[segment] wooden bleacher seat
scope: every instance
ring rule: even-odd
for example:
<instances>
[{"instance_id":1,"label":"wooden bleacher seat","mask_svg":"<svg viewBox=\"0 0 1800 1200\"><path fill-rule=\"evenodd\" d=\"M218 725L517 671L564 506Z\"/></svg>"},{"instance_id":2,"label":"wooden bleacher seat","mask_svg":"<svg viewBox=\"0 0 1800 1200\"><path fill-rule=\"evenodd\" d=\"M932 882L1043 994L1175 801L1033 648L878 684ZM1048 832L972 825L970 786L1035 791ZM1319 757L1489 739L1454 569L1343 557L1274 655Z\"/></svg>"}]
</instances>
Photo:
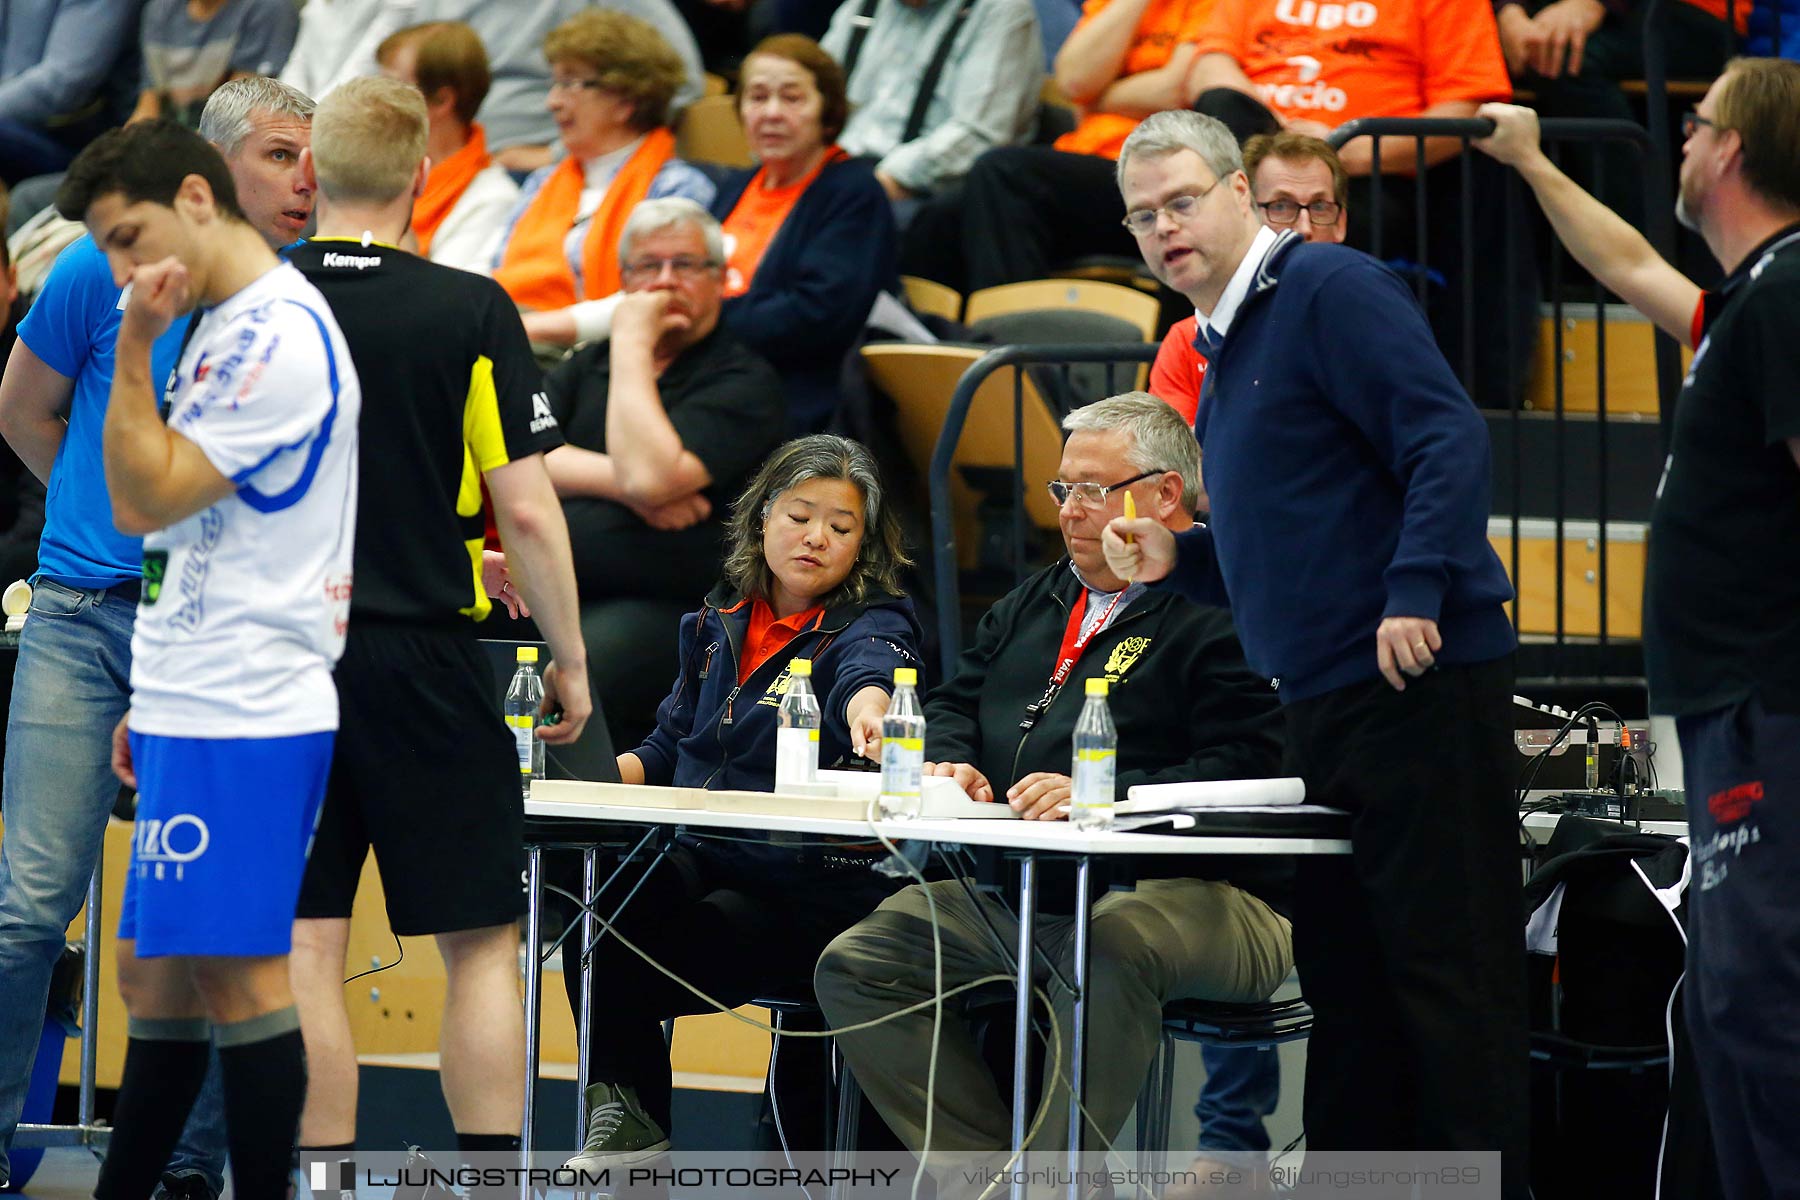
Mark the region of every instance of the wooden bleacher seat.
<instances>
[{"instance_id":1,"label":"wooden bleacher seat","mask_svg":"<svg viewBox=\"0 0 1800 1200\"><path fill-rule=\"evenodd\" d=\"M1520 521L1518 578L1513 581L1519 600L1519 631L1526 636L1553 636L1557 631L1556 578L1556 530L1552 520L1526 517ZM1606 531L1606 632L1609 639L1637 639L1641 637L1645 555L1645 525L1634 522L1609 522ZM1562 531L1562 633L1574 637L1595 637L1599 635L1600 557L1596 521L1565 521ZM1509 575L1513 573L1511 520L1497 515L1489 520L1489 539Z\"/></svg>"},{"instance_id":2,"label":"wooden bleacher seat","mask_svg":"<svg viewBox=\"0 0 1800 1200\"><path fill-rule=\"evenodd\" d=\"M1640 414L1654 417L1660 413L1653 344L1656 330L1644 317L1623 304L1605 306L1606 406L1608 414ZM1562 330L1564 412L1594 413L1598 408L1598 364L1600 324L1591 305L1564 307ZM1547 412L1555 410L1555 322L1548 306L1544 308L1525 404L1528 409ZM1693 355L1685 348L1681 351L1683 370Z\"/></svg>"},{"instance_id":3,"label":"wooden bleacher seat","mask_svg":"<svg viewBox=\"0 0 1800 1200\"><path fill-rule=\"evenodd\" d=\"M893 400L902 447L922 477L926 476L959 379L987 350L981 347L884 343L867 345L860 351L873 383ZM1013 370L995 371L981 386L971 406L953 458L950 485L959 565L966 569L976 566L980 537L977 509L981 496L964 474L969 468L1014 472ZM1027 376L1023 380L1024 495L1027 514L1034 525L1049 532L1057 529L1057 509L1045 486L1059 471L1062 438L1058 422Z\"/></svg>"},{"instance_id":4,"label":"wooden bleacher seat","mask_svg":"<svg viewBox=\"0 0 1800 1200\"><path fill-rule=\"evenodd\" d=\"M1008 284L979 290L968 297L963 320L972 325L989 317L1025 311L1073 308L1101 313L1125 321L1140 330L1144 341L1154 340L1161 309L1155 298L1133 288L1111 283L1082 279L1047 279Z\"/></svg>"},{"instance_id":5,"label":"wooden bleacher seat","mask_svg":"<svg viewBox=\"0 0 1800 1200\"><path fill-rule=\"evenodd\" d=\"M676 125L677 153L688 160L722 164L729 167L750 167L754 162L738 116L735 97L721 94L704 96L687 108Z\"/></svg>"},{"instance_id":6,"label":"wooden bleacher seat","mask_svg":"<svg viewBox=\"0 0 1800 1200\"><path fill-rule=\"evenodd\" d=\"M932 280L910 275L902 275L901 280L907 301L915 311L921 314L937 316L952 321L960 320L964 303L962 295L954 289Z\"/></svg>"}]
</instances>

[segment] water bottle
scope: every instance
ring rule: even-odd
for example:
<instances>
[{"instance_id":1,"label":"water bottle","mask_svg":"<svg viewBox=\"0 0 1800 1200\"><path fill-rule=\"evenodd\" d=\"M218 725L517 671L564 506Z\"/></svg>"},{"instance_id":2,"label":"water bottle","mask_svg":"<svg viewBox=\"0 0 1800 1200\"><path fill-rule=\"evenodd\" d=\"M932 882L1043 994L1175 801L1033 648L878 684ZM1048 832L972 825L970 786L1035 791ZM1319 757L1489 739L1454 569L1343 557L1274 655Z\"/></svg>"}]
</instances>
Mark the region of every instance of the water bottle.
<instances>
[{"instance_id":1,"label":"water bottle","mask_svg":"<svg viewBox=\"0 0 1800 1200\"><path fill-rule=\"evenodd\" d=\"M894 675L895 687L882 723L880 806L883 816L892 819L912 819L922 815L922 767L924 759L925 720L916 691L916 669L896 668Z\"/></svg>"},{"instance_id":2,"label":"water bottle","mask_svg":"<svg viewBox=\"0 0 1800 1200\"><path fill-rule=\"evenodd\" d=\"M1113 825L1117 735L1107 702L1108 682L1104 677L1087 679L1085 686L1086 701L1073 733L1072 787L1070 821L1075 828L1086 831L1109 830Z\"/></svg>"},{"instance_id":3,"label":"water bottle","mask_svg":"<svg viewBox=\"0 0 1800 1200\"><path fill-rule=\"evenodd\" d=\"M811 685L811 659L797 658L790 663L788 685L779 706L775 772L775 790L780 793L792 784L809 784L817 782L821 720L821 711Z\"/></svg>"},{"instance_id":4,"label":"water bottle","mask_svg":"<svg viewBox=\"0 0 1800 1200\"><path fill-rule=\"evenodd\" d=\"M516 653L518 667L510 683L505 700L505 720L513 735L521 777L528 795L531 781L544 778L544 744L534 736L540 706L544 697L543 685L535 670L538 654L536 647L520 646Z\"/></svg>"}]
</instances>

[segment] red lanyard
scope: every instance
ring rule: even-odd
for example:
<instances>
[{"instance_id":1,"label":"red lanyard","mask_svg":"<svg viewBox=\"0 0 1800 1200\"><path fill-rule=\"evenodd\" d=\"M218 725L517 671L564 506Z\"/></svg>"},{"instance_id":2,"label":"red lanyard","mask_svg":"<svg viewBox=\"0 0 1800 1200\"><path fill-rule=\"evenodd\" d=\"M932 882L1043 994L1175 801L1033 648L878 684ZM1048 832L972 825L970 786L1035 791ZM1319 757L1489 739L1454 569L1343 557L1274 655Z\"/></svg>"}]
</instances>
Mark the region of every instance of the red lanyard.
<instances>
[{"instance_id":1,"label":"red lanyard","mask_svg":"<svg viewBox=\"0 0 1800 1200\"><path fill-rule=\"evenodd\" d=\"M1069 676L1085 647L1098 633L1106 628L1114 611L1125 595L1125 590L1116 593L1105 611L1086 633L1082 633L1090 593L1085 588L1074 606L1059 650L1057 662L1042 696L1034 703L1027 706L1027 715L1021 723L1021 729L1028 732L1036 720L1052 703Z\"/></svg>"}]
</instances>

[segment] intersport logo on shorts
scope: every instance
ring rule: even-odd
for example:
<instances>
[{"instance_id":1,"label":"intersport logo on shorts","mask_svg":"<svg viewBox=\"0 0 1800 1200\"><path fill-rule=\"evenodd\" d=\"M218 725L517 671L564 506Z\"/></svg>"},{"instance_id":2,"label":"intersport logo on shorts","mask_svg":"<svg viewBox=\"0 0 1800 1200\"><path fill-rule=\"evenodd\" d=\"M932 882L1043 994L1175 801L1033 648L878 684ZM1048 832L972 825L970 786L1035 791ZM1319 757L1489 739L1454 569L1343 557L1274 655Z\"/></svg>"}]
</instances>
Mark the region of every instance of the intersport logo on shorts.
<instances>
[{"instance_id":1,"label":"intersport logo on shorts","mask_svg":"<svg viewBox=\"0 0 1800 1200\"><path fill-rule=\"evenodd\" d=\"M138 817L134 851L139 877L161 880L170 877L178 881L184 878L185 867L204 854L210 843L210 832L205 822L194 814L180 814L165 819Z\"/></svg>"}]
</instances>

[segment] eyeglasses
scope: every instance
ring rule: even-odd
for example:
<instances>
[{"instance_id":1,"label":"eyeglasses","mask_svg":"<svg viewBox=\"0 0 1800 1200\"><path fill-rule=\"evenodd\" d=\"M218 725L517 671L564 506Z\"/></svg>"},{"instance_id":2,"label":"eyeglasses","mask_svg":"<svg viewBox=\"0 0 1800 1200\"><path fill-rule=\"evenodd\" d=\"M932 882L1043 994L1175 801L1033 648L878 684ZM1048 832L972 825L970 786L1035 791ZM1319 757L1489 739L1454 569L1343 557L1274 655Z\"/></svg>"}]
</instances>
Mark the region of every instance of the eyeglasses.
<instances>
[{"instance_id":1,"label":"eyeglasses","mask_svg":"<svg viewBox=\"0 0 1800 1200\"><path fill-rule=\"evenodd\" d=\"M1091 482L1067 483L1060 480L1049 481L1047 486L1056 504L1061 507L1072 494L1080 505L1093 509L1101 508L1111 492L1151 477L1166 473L1162 470L1150 470L1110 485L1102 485Z\"/></svg>"},{"instance_id":2,"label":"eyeglasses","mask_svg":"<svg viewBox=\"0 0 1800 1200\"><path fill-rule=\"evenodd\" d=\"M1199 192L1174 196L1163 204L1154 208L1138 209L1127 213L1121 222L1134 236L1143 237L1149 236L1156 228L1159 215L1166 212L1176 224L1184 224L1194 218L1206 196L1217 187L1222 180L1216 179L1213 184Z\"/></svg>"},{"instance_id":3,"label":"eyeglasses","mask_svg":"<svg viewBox=\"0 0 1800 1200\"><path fill-rule=\"evenodd\" d=\"M598 79L561 77L562 78L552 78L549 84L549 91L553 93L559 91L576 91L585 90L598 92L605 89Z\"/></svg>"},{"instance_id":4,"label":"eyeglasses","mask_svg":"<svg viewBox=\"0 0 1800 1200\"><path fill-rule=\"evenodd\" d=\"M1703 126L1719 130L1723 128L1714 121L1703 116L1694 110L1689 110L1682 115L1681 122L1681 129L1683 140L1692 138L1700 127Z\"/></svg>"},{"instance_id":5,"label":"eyeglasses","mask_svg":"<svg viewBox=\"0 0 1800 1200\"><path fill-rule=\"evenodd\" d=\"M1327 226L1334 225L1342 211L1342 206L1334 201L1316 201L1304 204L1286 198L1265 202L1255 202L1263 210L1267 223L1274 226L1290 226L1296 223L1300 212L1305 210L1313 226Z\"/></svg>"},{"instance_id":6,"label":"eyeglasses","mask_svg":"<svg viewBox=\"0 0 1800 1200\"><path fill-rule=\"evenodd\" d=\"M668 258L640 259L624 265L621 269L621 277L626 283L634 285L651 282L659 278L666 267L680 281L691 281L710 271L718 268L721 264L714 259L685 256L677 256Z\"/></svg>"}]
</instances>

